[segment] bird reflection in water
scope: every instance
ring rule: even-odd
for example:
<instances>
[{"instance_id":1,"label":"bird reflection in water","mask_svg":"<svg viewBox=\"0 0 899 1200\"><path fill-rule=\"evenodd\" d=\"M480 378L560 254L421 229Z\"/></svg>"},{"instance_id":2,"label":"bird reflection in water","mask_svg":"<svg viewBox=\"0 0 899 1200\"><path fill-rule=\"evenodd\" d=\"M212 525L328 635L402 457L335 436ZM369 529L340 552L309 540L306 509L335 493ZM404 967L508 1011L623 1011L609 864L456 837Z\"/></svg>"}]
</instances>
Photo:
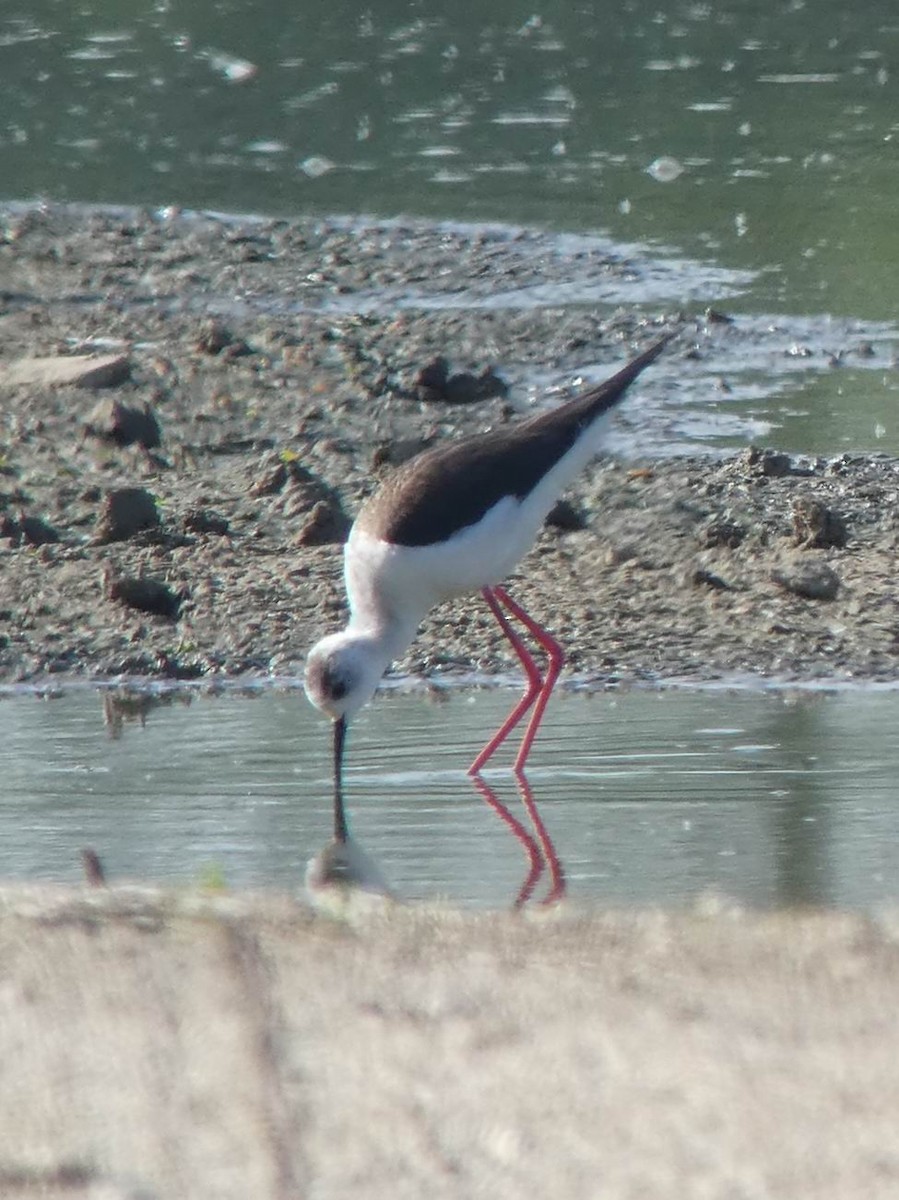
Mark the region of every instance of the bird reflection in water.
<instances>
[{"instance_id":1,"label":"bird reflection in water","mask_svg":"<svg viewBox=\"0 0 899 1200\"><path fill-rule=\"evenodd\" d=\"M315 907L334 912L353 912L377 907L395 900L395 896L377 865L358 843L346 833L342 839L336 837L308 862L305 880L307 894Z\"/></svg>"},{"instance_id":2,"label":"bird reflection in water","mask_svg":"<svg viewBox=\"0 0 899 1200\"><path fill-rule=\"evenodd\" d=\"M335 826L333 839L308 863L305 880L307 893L315 906L332 911L367 909L397 898L376 863L350 835L344 807L341 776L338 772L335 782ZM512 902L513 909L522 909L532 898L546 870L549 876L549 890L539 902L542 908L559 902L566 894L565 874L552 840L539 813L530 783L523 772L515 771L516 785L532 831L513 813L482 775L473 775L472 781L480 796L520 843L528 864L526 875Z\"/></svg>"}]
</instances>

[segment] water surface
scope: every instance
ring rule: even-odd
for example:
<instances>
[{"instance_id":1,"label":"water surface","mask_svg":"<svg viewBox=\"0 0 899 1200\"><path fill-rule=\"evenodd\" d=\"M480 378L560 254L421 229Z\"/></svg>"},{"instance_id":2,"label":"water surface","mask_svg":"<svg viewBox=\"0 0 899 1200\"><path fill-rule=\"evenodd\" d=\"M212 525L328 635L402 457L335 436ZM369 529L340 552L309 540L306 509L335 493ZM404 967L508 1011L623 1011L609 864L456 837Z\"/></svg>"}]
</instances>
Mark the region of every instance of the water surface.
<instances>
[{"instance_id":1,"label":"water surface","mask_svg":"<svg viewBox=\"0 0 899 1200\"><path fill-rule=\"evenodd\" d=\"M744 305L747 311L829 312L866 318L895 319L897 120L895 68L899 23L893 0L847 6L839 0L702 3L649 0L574 6L555 0L529 11L507 0L484 7L390 0L368 7L349 1L286 8L279 0L162 0L133 8L92 0L24 0L0 13L0 72L5 84L0 140L0 191L8 196L187 205L236 211L380 213L520 222L566 229L607 229L621 241L652 241L763 273Z\"/></svg>"},{"instance_id":2,"label":"water surface","mask_svg":"<svg viewBox=\"0 0 899 1200\"><path fill-rule=\"evenodd\" d=\"M809 453L899 451L896 289L899 229L894 213L899 163L895 73L899 24L893 0L848 7L839 0L699 4L681 0L643 0L575 7L556 1L526 12L509 0L478 9L394 0L368 7L340 0L324 9L265 0L166 0L127 9L98 0L24 0L0 12L0 65L4 102L0 131L0 196L280 214L334 213L521 224L557 231L601 233L610 252L642 259L627 287L582 286L575 263L563 286L500 292L487 301L498 306L588 304L595 309L724 306L752 336L724 345L706 360L700 403L666 434L669 450L732 449L754 439ZM351 297L348 309L422 303L411 291L408 297Z\"/></svg>"},{"instance_id":3,"label":"water surface","mask_svg":"<svg viewBox=\"0 0 899 1200\"><path fill-rule=\"evenodd\" d=\"M758 907L815 904L867 907L899 900L898 692L852 689L833 693L750 691L649 691L562 695L551 707L528 771L532 792L566 870L571 898L612 905L689 904L712 895ZM301 888L306 863L331 837L329 730L299 691L261 690L254 698L179 694L137 716L95 690L81 689L52 700L8 699L0 703L0 755L5 783L0 804L0 841L5 878L75 881L80 878L79 849L89 845L99 852L110 875L193 885L211 873L233 886ZM473 787L463 769L512 703L514 692L497 688L470 692L454 689L427 702L419 692L384 695L359 718L351 733L347 790L354 835L403 899L443 898L465 905L504 907L513 901L527 871L522 848ZM525 821L511 773L501 769L486 774L498 798Z\"/></svg>"}]
</instances>

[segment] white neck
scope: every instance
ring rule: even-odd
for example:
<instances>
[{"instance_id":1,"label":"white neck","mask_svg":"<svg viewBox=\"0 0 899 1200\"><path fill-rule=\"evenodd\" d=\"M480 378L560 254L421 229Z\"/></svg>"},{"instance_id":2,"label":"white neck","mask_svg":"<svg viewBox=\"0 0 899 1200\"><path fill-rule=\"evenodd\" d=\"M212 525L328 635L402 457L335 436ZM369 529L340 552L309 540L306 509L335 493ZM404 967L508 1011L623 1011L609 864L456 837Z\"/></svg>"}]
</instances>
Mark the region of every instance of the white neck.
<instances>
[{"instance_id":1,"label":"white neck","mask_svg":"<svg viewBox=\"0 0 899 1200\"><path fill-rule=\"evenodd\" d=\"M364 636L373 642L373 652L382 652L386 665L403 655L416 636L418 626L437 599L426 587L423 593L420 573L414 569L407 574L405 552L378 539L370 537L353 528L345 549L345 580L350 609L350 618L346 633Z\"/></svg>"},{"instance_id":2,"label":"white neck","mask_svg":"<svg viewBox=\"0 0 899 1200\"><path fill-rule=\"evenodd\" d=\"M362 637L368 640L372 659L380 659L383 663L382 670L386 670L392 662L403 656L415 637L420 622L418 618L404 619L391 614L367 611L363 608L353 611L345 631L347 638Z\"/></svg>"}]
</instances>

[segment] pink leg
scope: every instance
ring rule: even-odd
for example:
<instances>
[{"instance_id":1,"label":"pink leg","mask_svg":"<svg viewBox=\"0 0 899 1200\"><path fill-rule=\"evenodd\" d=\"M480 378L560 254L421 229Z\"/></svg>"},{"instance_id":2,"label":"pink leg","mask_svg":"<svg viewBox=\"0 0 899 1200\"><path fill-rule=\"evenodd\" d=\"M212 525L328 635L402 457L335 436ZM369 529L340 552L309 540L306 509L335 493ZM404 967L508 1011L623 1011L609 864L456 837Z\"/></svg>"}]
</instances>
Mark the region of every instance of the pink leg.
<instances>
[{"instance_id":1,"label":"pink leg","mask_svg":"<svg viewBox=\"0 0 899 1200\"><path fill-rule=\"evenodd\" d=\"M528 681L525 693L503 724L478 755L469 769L469 774L474 775L478 773L533 704L533 711L515 761L515 769L517 773L523 769L550 696L564 662L564 656L560 645L501 587L486 587L481 591L484 598L516 652L525 671ZM548 660L546 675L542 679L533 658L518 635L514 631L501 606L524 625L547 654Z\"/></svg>"},{"instance_id":2,"label":"pink leg","mask_svg":"<svg viewBox=\"0 0 899 1200\"><path fill-rule=\"evenodd\" d=\"M482 591L482 595L514 649L525 672L527 679L527 685L525 693L499 729L481 751L469 768L469 775L476 775L503 742L533 704L539 693L542 683L542 678L533 658L519 636L515 632L501 607L497 594L501 590L485 587Z\"/></svg>"}]
</instances>

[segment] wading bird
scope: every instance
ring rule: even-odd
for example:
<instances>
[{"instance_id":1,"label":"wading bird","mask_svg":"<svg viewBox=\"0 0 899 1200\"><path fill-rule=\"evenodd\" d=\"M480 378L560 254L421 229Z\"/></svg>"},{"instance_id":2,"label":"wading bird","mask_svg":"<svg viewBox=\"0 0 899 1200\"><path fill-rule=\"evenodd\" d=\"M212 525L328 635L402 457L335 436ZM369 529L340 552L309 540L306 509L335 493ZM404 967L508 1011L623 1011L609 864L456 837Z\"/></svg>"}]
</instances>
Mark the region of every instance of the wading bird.
<instances>
[{"instance_id":1,"label":"wading bird","mask_svg":"<svg viewBox=\"0 0 899 1200\"><path fill-rule=\"evenodd\" d=\"M479 590L518 655L528 680L525 694L468 768L476 776L529 710L533 709L514 763L515 772L522 772L564 658L560 645L500 585L531 546L558 496L598 452L612 410L638 375L656 359L674 334L669 332L611 377L554 409L522 421L431 448L398 468L362 506L345 545L344 570L350 617L346 630L325 637L309 651L304 684L310 701L334 721L335 837L344 842L348 833L342 793L342 764L348 720L372 697L387 667L407 650L427 612L440 601ZM544 676L510 621L518 621L546 653L548 662Z\"/></svg>"}]
</instances>

